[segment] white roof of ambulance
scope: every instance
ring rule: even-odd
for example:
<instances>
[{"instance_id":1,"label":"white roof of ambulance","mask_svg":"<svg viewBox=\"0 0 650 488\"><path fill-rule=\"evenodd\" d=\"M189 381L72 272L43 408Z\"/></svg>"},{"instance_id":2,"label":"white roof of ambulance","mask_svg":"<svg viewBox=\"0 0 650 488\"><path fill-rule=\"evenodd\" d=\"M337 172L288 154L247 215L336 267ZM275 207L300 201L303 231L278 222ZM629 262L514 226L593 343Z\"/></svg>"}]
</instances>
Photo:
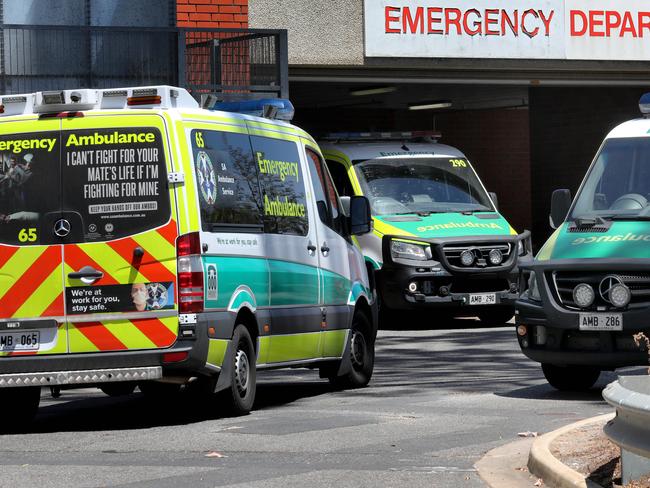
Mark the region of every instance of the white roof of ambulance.
<instances>
[{"instance_id":1,"label":"white roof of ambulance","mask_svg":"<svg viewBox=\"0 0 650 488\"><path fill-rule=\"evenodd\" d=\"M430 156L438 157L465 158L464 154L456 148L442 144L432 143L390 142L378 142L350 141L338 142L322 141L318 143L323 151L332 150L336 150L345 154L351 161L375 159L382 157L405 157L403 156L424 157ZM409 149L408 151L403 149L404 144Z\"/></svg>"},{"instance_id":2,"label":"white roof of ambulance","mask_svg":"<svg viewBox=\"0 0 650 488\"><path fill-rule=\"evenodd\" d=\"M650 137L650 118L645 118L641 119L637 119L628 121L621 124L614 128L606 137L607 138L641 137Z\"/></svg>"}]
</instances>

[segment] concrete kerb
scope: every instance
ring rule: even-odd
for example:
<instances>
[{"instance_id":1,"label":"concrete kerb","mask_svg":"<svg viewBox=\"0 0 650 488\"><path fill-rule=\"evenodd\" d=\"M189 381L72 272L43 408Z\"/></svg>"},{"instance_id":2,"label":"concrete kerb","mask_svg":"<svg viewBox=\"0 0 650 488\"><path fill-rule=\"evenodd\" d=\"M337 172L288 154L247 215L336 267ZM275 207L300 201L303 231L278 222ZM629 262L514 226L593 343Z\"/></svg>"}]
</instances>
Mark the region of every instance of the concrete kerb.
<instances>
[{"instance_id":1,"label":"concrete kerb","mask_svg":"<svg viewBox=\"0 0 650 488\"><path fill-rule=\"evenodd\" d=\"M546 486L553 488L601 488L600 486L586 479L584 475L568 467L552 455L550 447L554 440L566 433L571 431L593 423L610 421L615 415L615 412L595 417L594 417L568 425L556 430L536 438L531 447L528 460L528 468L531 473L543 479Z\"/></svg>"}]
</instances>

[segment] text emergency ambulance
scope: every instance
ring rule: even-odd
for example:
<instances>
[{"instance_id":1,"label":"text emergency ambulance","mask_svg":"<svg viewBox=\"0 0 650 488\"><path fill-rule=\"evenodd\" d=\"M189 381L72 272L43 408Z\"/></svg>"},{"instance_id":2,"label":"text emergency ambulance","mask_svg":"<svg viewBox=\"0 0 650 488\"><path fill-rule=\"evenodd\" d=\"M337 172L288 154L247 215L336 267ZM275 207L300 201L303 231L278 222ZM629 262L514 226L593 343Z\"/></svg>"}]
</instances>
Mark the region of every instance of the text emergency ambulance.
<instances>
[{"instance_id":1,"label":"text emergency ambulance","mask_svg":"<svg viewBox=\"0 0 650 488\"><path fill-rule=\"evenodd\" d=\"M382 318L388 318L392 310L443 310L455 315L479 316L483 321L501 324L511 319L514 313L514 302L518 295L518 261L530 257L530 232L517 234L496 208L496 194L490 197L464 154L457 149L437 142L438 133L423 132L347 133L329 134L321 145L329 168L340 194L345 196L364 195L370 200L374 232L358 238L371 274L376 277ZM435 325L444 314L430 314L430 324Z\"/></svg>"},{"instance_id":2,"label":"text emergency ambulance","mask_svg":"<svg viewBox=\"0 0 650 488\"><path fill-rule=\"evenodd\" d=\"M569 190L556 190L553 194L551 209L551 223L556 229L527 269L532 270L528 288L517 303L517 334L520 347L526 356L540 363L548 383L560 390L583 390L592 387L598 379L601 371L625 366L648 364L648 353L643 337L634 335L642 333L650 338L650 205L650 93L641 98L640 107L645 118L626 122L613 129L606 137L572 203Z\"/></svg>"},{"instance_id":3,"label":"text emergency ambulance","mask_svg":"<svg viewBox=\"0 0 650 488\"><path fill-rule=\"evenodd\" d=\"M350 202L351 218L344 214L318 146L308 134L287 122L227 111L272 115L290 120L294 109L287 100L269 100L202 109L185 90L166 86L102 90L67 90L0 97L0 409L19 429L21 420L32 417L38 405L41 387L77 387L93 385L112 395L132 392L137 384L145 394L173 393L183 383L199 384L206 393L222 392L222 403L236 413L248 412L254 403L256 368L309 366L341 386L365 386L372 375L376 329L373 295L362 256L350 237L370 230L369 202L362 197Z\"/></svg>"}]
</instances>

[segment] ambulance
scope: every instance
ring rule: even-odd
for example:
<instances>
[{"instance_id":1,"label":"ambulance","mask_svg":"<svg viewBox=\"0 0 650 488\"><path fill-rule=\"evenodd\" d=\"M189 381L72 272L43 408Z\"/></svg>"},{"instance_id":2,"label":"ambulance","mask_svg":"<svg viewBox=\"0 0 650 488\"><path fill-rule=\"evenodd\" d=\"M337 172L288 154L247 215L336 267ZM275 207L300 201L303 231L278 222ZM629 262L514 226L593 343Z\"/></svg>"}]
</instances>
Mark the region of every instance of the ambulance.
<instances>
[{"instance_id":1,"label":"ambulance","mask_svg":"<svg viewBox=\"0 0 650 488\"><path fill-rule=\"evenodd\" d=\"M289 123L294 111L289 101L276 99L200 106L185 89L166 86L100 90L67 90L0 96L0 410L17 428L36 414L42 386L59 389L94 386L113 396L132 392L137 385L144 394L157 397L174 394L183 385L202 385L196 389L233 414L247 413L253 406L258 368L310 367L341 387L363 387L371 380L376 332L376 304L362 255L351 239L371 230L369 203L364 197L348 199L345 213L318 146L307 133Z\"/></svg>"},{"instance_id":2,"label":"ambulance","mask_svg":"<svg viewBox=\"0 0 650 488\"><path fill-rule=\"evenodd\" d=\"M555 190L552 196L550 222L555 231L540 250L534 261L525 266L531 273L528 288L517 303L517 336L522 352L529 358L539 363L549 384L559 390L585 390L594 386L602 371L625 366L648 364L650 294L650 93L641 97L640 106L643 118L626 122L616 127L607 135L592 162L573 202L569 189Z\"/></svg>"},{"instance_id":3,"label":"ambulance","mask_svg":"<svg viewBox=\"0 0 650 488\"><path fill-rule=\"evenodd\" d=\"M518 234L498 211L495 195L487 192L465 155L456 148L438 143L439 132L414 132L354 133L336 133L327 135L321 143L327 164L341 196L366 196L370 202L374 227L373 233L358 237L357 241L364 253L369 273L377 283L381 318L390 321L398 311L408 310L428 312L428 324L435 325L446 315L477 315L484 323L501 324L511 319L514 313L514 302L518 296L518 261L530 258L530 232Z\"/></svg>"}]
</instances>

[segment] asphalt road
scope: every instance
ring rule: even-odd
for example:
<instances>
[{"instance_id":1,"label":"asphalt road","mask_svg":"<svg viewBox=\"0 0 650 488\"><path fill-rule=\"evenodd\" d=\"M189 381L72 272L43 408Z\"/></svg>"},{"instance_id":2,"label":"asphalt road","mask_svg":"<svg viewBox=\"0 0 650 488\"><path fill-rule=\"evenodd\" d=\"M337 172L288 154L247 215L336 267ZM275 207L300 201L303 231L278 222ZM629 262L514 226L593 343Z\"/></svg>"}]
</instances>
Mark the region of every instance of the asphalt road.
<instances>
[{"instance_id":1,"label":"asphalt road","mask_svg":"<svg viewBox=\"0 0 650 488\"><path fill-rule=\"evenodd\" d=\"M517 434L524 431L545 432L580 419L612 411L601 399L600 390L614 376L602 375L596 389L584 394L558 393L545 383L539 367L520 354L512 326L484 329L474 320L458 320L439 330L383 330L378 336L375 374L368 388L354 391L335 391L313 371L305 370L259 372L256 410L241 418L220 418L218 413L199 413L189 396L174 404L151 404L138 393L122 398L109 398L97 390L64 391L61 397L53 400L45 390L38 418L22 434L0 436L0 487L93 487L97 486L192 487L236 486L247 487L476 487L485 486L472 466L489 449L518 439Z\"/></svg>"}]
</instances>

